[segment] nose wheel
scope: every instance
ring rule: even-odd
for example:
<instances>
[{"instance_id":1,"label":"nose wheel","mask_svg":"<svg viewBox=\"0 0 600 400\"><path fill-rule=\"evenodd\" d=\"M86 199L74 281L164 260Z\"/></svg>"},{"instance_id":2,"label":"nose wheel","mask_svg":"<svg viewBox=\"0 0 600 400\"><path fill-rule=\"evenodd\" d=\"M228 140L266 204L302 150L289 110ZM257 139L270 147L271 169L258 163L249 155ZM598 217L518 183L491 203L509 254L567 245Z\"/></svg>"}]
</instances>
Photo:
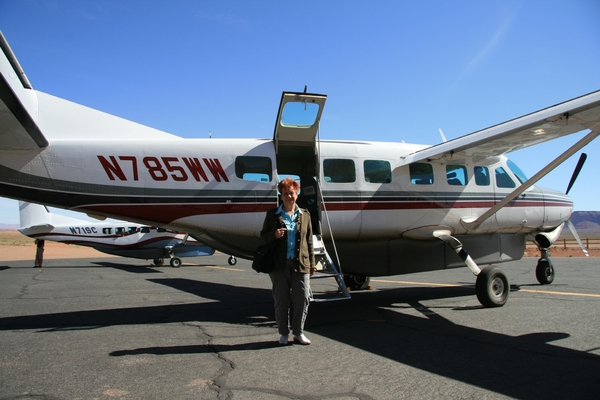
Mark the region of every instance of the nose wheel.
<instances>
[{"instance_id":1,"label":"nose wheel","mask_svg":"<svg viewBox=\"0 0 600 400\"><path fill-rule=\"evenodd\" d=\"M181 265L181 259L177 257L173 257L172 259L171 257L170 263L171 267L175 268L179 268Z\"/></svg>"},{"instance_id":2,"label":"nose wheel","mask_svg":"<svg viewBox=\"0 0 600 400\"><path fill-rule=\"evenodd\" d=\"M555 275L554 269L550 259L540 258L536 267L536 277L539 283L543 285L552 283L554 279Z\"/></svg>"}]
</instances>

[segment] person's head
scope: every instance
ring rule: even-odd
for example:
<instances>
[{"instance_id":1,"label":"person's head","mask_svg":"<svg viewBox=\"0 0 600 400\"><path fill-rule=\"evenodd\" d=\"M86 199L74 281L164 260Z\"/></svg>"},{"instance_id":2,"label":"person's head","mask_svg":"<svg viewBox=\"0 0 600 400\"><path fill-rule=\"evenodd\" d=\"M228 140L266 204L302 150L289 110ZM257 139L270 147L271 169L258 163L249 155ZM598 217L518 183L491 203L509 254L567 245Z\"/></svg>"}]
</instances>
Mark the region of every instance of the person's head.
<instances>
[{"instance_id":1,"label":"person's head","mask_svg":"<svg viewBox=\"0 0 600 400\"><path fill-rule=\"evenodd\" d=\"M278 185L278 189L281 195L282 201L286 204L294 204L296 201L300 187L299 183L288 177L280 181Z\"/></svg>"}]
</instances>

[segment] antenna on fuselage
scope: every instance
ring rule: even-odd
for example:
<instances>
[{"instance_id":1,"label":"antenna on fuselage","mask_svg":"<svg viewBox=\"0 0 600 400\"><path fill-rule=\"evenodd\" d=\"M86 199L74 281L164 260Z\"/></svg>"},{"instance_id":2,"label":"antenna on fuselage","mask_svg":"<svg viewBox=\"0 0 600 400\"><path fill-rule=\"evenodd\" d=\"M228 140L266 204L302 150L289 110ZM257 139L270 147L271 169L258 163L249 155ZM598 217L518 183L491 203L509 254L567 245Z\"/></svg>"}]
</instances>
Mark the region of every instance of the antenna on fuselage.
<instances>
[{"instance_id":1,"label":"antenna on fuselage","mask_svg":"<svg viewBox=\"0 0 600 400\"><path fill-rule=\"evenodd\" d=\"M446 142L447 140L441 128L438 128L443 142Z\"/></svg>"}]
</instances>

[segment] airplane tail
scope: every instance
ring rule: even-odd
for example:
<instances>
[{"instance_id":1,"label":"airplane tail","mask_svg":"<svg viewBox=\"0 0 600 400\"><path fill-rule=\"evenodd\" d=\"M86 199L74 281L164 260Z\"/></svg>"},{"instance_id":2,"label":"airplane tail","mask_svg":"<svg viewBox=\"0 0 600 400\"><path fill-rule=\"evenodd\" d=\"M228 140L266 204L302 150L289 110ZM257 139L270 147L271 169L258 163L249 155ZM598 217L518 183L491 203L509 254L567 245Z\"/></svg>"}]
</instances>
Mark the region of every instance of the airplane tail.
<instances>
[{"instance_id":1,"label":"airplane tail","mask_svg":"<svg viewBox=\"0 0 600 400\"><path fill-rule=\"evenodd\" d=\"M0 124L7 128L0 145L0 149L18 149L29 150L47 147L49 143L42 133L35 120L32 116L37 114L38 104L37 96L12 50L1 32L0 33L0 99L4 104L9 112L3 112L0 116Z\"/></svg>"},{"instance_id":2,"label":"airplane tail","mask_svg":"<svg viewBox=\"0 0 600 400\"><path fill-rule=\"evenodd\" d=\"M32 228L53 228L52 220L52 216L50 212L46 207L42 205L19 201L20 225L19 231L28 230Z\"/></svg>"}]
</instances>

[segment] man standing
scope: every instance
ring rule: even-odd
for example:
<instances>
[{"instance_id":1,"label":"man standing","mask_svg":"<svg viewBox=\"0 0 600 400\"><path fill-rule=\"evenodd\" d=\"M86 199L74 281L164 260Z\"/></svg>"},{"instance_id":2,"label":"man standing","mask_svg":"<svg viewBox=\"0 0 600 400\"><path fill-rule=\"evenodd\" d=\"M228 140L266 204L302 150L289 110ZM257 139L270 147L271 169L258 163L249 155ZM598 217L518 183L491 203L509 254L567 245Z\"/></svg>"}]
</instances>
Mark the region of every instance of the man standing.
<instances>
[{"instance_id":1,"label":"man standing","mask_svg":"<svg viewBox=\"0 0 600 400\"><path fill-rule=\"evenodd\" d=\"M43 259L44 247L45 241L40 239L36 239L35 241L36 247L35 264L34 268L40 267L41 268L42 267Z\"/></svg>"}]
</instances>

